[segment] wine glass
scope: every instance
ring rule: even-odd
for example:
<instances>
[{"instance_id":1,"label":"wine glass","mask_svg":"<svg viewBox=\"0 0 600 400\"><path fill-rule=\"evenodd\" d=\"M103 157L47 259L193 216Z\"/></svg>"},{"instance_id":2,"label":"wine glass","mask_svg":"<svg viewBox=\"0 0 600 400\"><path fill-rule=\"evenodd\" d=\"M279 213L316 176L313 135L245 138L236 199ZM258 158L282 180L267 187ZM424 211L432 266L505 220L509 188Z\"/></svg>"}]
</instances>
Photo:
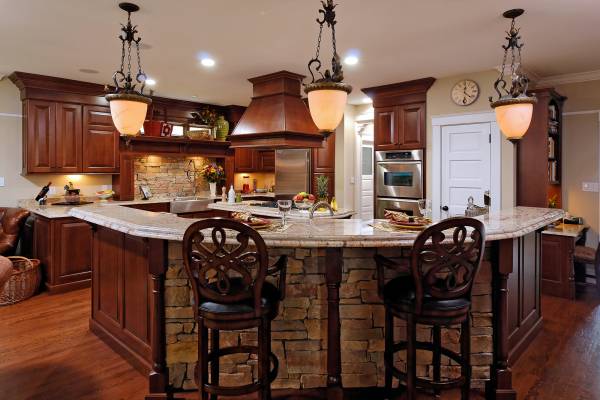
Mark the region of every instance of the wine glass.
<instances>
[{"instance_id":1,"label":"wine glass","mask_svg":"<svg viewBox=\"0 0 600 400\"><path fill-rule=\"evenodd\" d=\"M431 200L427 199L419 199L418 202L418 207L420 212L423 217L427 218L431 218L432 212L432 204Z\"/></svg>"},{"instance_id":2,"label":"wine glass","mask_svg":"<svg viewBox=\"0 0 600 400\"><path fill-rule=\"evenodd\" d=\"M286 214L291 210L292 206L292 201L290 200L278 200L277 203L279 211L282 215L282 226L286 227Z\"/></svg>"}]
</instances>

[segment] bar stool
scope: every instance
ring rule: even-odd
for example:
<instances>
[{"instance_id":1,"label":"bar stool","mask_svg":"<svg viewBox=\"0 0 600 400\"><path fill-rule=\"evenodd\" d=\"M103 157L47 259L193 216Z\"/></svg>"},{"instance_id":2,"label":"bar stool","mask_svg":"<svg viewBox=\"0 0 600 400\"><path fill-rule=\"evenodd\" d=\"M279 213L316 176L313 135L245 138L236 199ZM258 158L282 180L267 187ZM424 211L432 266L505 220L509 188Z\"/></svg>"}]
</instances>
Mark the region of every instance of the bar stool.
<instances>
[{"instance_id":1,"label":"bar stool","mask_svg":"<svg viewBox=\"0 0 600 400\"><path fill-rule=\"evenodd\" d=\"M232 220L216 218L197 221L186 230L183 241L183 256L186 270L190 279L196 306L194 310L198 328L198 360L196 374L200 400L216 400L218 395L233 396L258 392L261 400L271 400L270 384L277 376L278 360L271 350L271 322L277 315L280 301L284 299L287 257L282 255L273 266L269 267L267 248L261 236L251 227ZM249 384L237 386L219 386L219 357L239 353L255 354L258 359L258 379ZM219 348L219 331L258 328L258 346L235 346ZM278 276L277 287L265 280L268 275ZM210 328L211 334L211 351L208 353L208 334ZM211 374L210 384L208 380L209 362Z\"/></svg>"},{"instance_id":2,"label":"bar stool","mask_svg":"<svg viewBox=\"0 0 600 400\"><path fill-rule=\"evenodd\" d=\"M590 264L594 266L594 274L587 274L587 272L583 272L583 279L585 282L585 278L590 277L595 279L596 286L596 290L600 293L600 242L596 249L582 245L576 245L575 248L573 257L574 259L574 263L583 265L583 271L585 271L585 265Z\"/></svg>"},{"instance_id":3,"label":"bar stool","mask_svg":"<svg viewBox=\"0 0 600 400\"><path fill-rule=\"evenodd\" d=\"M375 256L378 278L378 289L385 306L385 350L384 354L386 391L391 395L393 375L406 387L408 400L416 399L416 388L430 390L437 394L440 390L461 387L463 400L469 398L471 374L470 357L470 323L471 289L484 252L485 230L483 223L477 219L460 217L447 219L424 230L415 240L409 259L397 261L379 255ZM441 327L461 324L460 354L441 346ZM416 378L416 349L432 352L433 379ZM441 362L442 354L461 365L461 377L454 379L441 380ZM393 327L395 317L406 321L407 341L394 342ZM416 341L416 324L431 325L433 332L433 342ZM393 361L394 353L406 349L406 374L395 367ZM397 277L385 282L385 269L391 269L401 274Z\"/></svg>"}]
</instances>

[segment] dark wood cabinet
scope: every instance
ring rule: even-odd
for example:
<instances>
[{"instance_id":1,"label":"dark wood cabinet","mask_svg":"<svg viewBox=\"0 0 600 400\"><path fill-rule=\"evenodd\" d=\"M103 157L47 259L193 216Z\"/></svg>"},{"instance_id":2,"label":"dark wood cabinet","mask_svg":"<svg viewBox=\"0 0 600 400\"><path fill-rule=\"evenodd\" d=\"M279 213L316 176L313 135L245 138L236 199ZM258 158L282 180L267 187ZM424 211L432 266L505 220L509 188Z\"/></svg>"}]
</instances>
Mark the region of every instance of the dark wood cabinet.
<instances>
[{"instance_id":1,"label":"dark wood cabinet","mask_svg":"<svg viewBox=\"0 0 600 400\"><path fill-rule=\"evenodd\" d=\"M235 148L235 172L251 172L256 171L257 167L256 162L255 150L251 149L239 148Z\"/></svg>"},{"instance_id":2,"label":"dark wood cabinet","mask_svg":"<svg viewBox=\"0 0 600 400\"><path fill-rule=\"evenodd\" d=\"M391 150L397 147L398 140L397 129L397 117L396 113L397 107L383 107L375 110L374 113L374 143L377 150Z\"/></svg>"},{"instance_id":3,"label":"dark wood cabinet","mask_svg":"<svg viewBox=\"0 0 600 400\"><path fill-rule=\"evenodd\" d=\"M55 171L56 159L56 106L54 102L37 100L27 100L24 105L23 153L24 157L23 162L24 172L51 172Z\"/></svg>"},{"instance_id":4,"label":"dark wood cabinet","mask_svg":"<svg viewBox=\"0 0 600 400\"><path fill-rule=\"evenodd\" d=\"M93 260L92 315L90 322L90 329L128 359L140 370L147 372L151 367L151 345L153 328L149 323L156 317L155 310L157 309L152 292L154 288L150 273L153 263L161 269L164 262L164 242L156 240L131 236L99 226L93 235Z\"/></svg>"},{"instance_id":5,"label":"dark wood cabinet","mask_svg":"<svg viewBox=\"0 0 600 400\"><path fill-rule=\"evenodd\" d=\"M426 140L425 102L400 106L376 108L374 112L375 116L374 123L374 144L376 150L418 149L426 147Z\"/></svg>"},{"instance_id":6,"label":"dark wood cabinet","mask_svg":"<svg viewBox=\"0 0 600 400\"><path fill-rule=\"evenodd\" d=\"M374 114L374 144L375 150L403 150L426 149L426 93L434 82L434 77L421 79L376 87L361 89L373 100Z\"/></svg>"},{"instance_id":7,"label":"dark wood cabinet","mask_svg":"<svg viewBox=\"0 0 600 400\"><path fill-rule=\"evenodd\" d=\"M412 149L426 147L426 131L425 108L425 103L416 103L418 104L405 105L397 108L398 122L398 131L397 135L399 148Z\"/></svg>"},{"instance_id":8,"label":"dark wood cabinet","mask_svg":"<svg viewBox=\"0 0 600 400\"><path fill-rule=\"evenodd\" d=\"M119 173L119 133L113 125L109 107L103 106L83 106L79 104L40 100L26 100L23 108L25 113L23 137L24 173Z\"/></svg>"},{"instance_id":9,"label":"dark wood cabinet","mask_svg":"<svg viewBox=\"0 0 600 400\"><path fill-rule=\"evenodd\" d=\"M542 234L542 291L544 294L571 299L575 299L574 258L575 240L573 237L548 234Z\"/></svg>"},{"instance_id":10,"label":"dark wood cabinet","mask_svg":"<svg viewBox=\"0 0 600 400\"><path fill-rule=\"evenodd\" d=\"M84 106L83 111L83 172L112 173L117 173L119 170L119 134L113 124L109 107L99 106Z\"/></svg>"},{"instance_id":11,"label":"dark wood cabinet","mask_svg":"<svg viewBox=\"0 0 600 400\"><path fill-rule=\"evenodd\" d=\"M542 317L540 300L541 296L540 288L541 282L540 276L541 266L541 232L537 231L518 238L499 241L499 266L500 270L510 269L507 284L508 291L507 318L509 360L510 364L514 363L531 342L541 328Z\"/></svg>"},{"instance_id":12,"label":"dark wood cabinet","mask_svg":"<svg viewBox=\"0 0 600 400\"><path fill-rule=\"evenodd\" d=\"M55 164L56 168L65 173L70 172L76 173L82 171L82 109L81 105L76 104L56 103L56 149L55 154L56 160Z\"/></svg>"},{"instance_id":13,"label":"dark wood cabinet","mask_svg":"<svg viewBox=\"0 0 600 400\"><path fill-rule=\"evenodd\" d=\"M264 150L241 148L235 148L235 172L274 172L275 168L275 150Z\"/></svg>"},{"instance_id":14,"label":"dark wood cabinet","mask_svg":"<svg viewBox=\"0 0 600 400\"><path fill-rule=\"evenodd\" d=\"M258 164L258 169L262 172L275 172L275 150L257 150Z\"/></svg>"},{"instance_id":15,"label":"dark wood cabinet","mask_svg":"<svg viewBox=\"0 0 600 400\"><path fill-rule=\"evenodd\" d=\"M48 219L38 215L35 220L34 235L34 257L40 259L43 267L46 287L51 293L62 292L89 286L91 275L91 259L92 229L91 225L83 221L70 217L64 218Z\"/></svg>"},{"instance_id":16,"label":"dark wood cabinet","mask_svg":"<svg viewBox=\"0 0 600 400\"><path fill-rule=\"evenodd\" d=\"M562 119L563 102L567 99L551 88L537 89L532 91L536 96L538 101L534 106L532 120L529 128L517 146L517 205L536 207L549 207L551 201L557 209L562 207L561 194L561 172L562 168L561 157L561 149L563 140Z\"/></svg>"}]
</instances>

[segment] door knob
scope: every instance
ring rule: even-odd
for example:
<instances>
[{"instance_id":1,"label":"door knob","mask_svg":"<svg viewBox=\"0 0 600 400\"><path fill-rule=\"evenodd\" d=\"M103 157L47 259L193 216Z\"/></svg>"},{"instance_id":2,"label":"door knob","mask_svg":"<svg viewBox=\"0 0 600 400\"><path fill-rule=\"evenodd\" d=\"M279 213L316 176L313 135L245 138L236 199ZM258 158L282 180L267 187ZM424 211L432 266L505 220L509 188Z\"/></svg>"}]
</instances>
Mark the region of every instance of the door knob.
<instances>
[{"instance_id":1,"label":"door knob","mask_svg":"<svg viewBox=\"0 0 600 400\"><path fill-rule=\"evenodd\" d=\"M449 207L447 206L442 206L441 209L443 211L448 211L449 209Z\"/></svg>"}]
</instances>

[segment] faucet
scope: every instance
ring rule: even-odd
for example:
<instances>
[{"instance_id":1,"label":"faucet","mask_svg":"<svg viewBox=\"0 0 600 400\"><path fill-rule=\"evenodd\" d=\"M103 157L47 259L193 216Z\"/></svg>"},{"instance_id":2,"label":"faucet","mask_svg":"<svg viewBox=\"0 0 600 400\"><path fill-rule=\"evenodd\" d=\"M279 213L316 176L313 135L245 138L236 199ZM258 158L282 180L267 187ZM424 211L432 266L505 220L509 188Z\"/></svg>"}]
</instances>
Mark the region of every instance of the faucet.
<instances>
[{"instance_id":1,"label":"faucet","mask_svg":"<svg viewBox=\"0 0 600 400\"><path fill-rule=\"evenodd\" d=\"M326 201L320 201L316 203L310 208L309 215L309 219L313 220L314 216L314 212L319 208L322 207L326 207L329 211L330 216L334 216L334 212L330 204Z\"/></svg>"},{"instance_id":2,"label":"faucet","mask_svg":"<svg viewBox=\"0 0 600 400\"><path fill-rule=\"evenodd\" d=\"M196 167L195 163L193 159L190 159L184 171L188 180L192 185L193 187L193 197L195 198L197 194L197 177L198 171Z\"/></svg>"}]
</instances>

